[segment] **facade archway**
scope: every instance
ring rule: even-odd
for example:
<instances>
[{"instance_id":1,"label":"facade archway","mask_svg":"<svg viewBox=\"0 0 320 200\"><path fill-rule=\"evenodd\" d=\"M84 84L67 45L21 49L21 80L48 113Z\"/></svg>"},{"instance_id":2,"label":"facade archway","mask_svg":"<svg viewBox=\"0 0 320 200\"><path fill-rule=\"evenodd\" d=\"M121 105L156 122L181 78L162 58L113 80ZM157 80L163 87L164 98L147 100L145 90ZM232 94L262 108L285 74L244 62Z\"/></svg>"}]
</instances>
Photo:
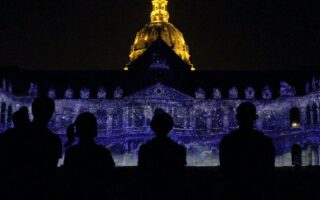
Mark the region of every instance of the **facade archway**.
<instances>
[{"instance_id":1,"label":"facade archway","mask_svg":"<svg viewBox=\"0 0 320 200\"><path fill-rule=\"evenodd\" d=\"M319 164L319 145L317 144L313 144L312 147L312 164L316 166L320 165Z\"/></svg>"},{"instance_id":2,"label":"facade archway","mask_svg":"<svg viewBox=\"0 0 320 200\"><path fill-rule=\"evenodd\" d=\"M302 166L302 147L298 144L294 144L291 148L291 149L292 165L297 166Z\"/></svg>"}]
</instances>

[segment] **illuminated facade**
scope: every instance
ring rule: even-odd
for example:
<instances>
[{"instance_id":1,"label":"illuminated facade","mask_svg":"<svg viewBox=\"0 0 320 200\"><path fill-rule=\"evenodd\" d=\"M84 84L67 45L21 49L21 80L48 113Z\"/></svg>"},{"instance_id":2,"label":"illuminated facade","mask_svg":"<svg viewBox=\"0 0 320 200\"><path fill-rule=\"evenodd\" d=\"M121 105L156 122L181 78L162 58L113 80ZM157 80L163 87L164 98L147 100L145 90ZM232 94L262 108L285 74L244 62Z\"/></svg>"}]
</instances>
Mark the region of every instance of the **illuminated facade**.
<instances>
[{"instance_id":1,"label":"illuminated facade","mask_svg":"<svg viewBox=\"0 0 320 200\"><path fill-rule=\"evenodd\" d=\"M190 59L189 48L186 43L184 39L183 35L173 24L169 23L169 14L167 10L167 6L168 2L167 0L153 0L152 3L151 22L149 23L137 33L134 43L131 48L131 52L129 56L130 57L130 61L129 65L140 57L159 37L185 62L190 66L190 70L194 71L195 69L193 65L191 64ZM130 67L126 66L124 70L130 70Z\"/></svg>"},{"instance_id":2,"label":"illuminated facade","mask_svg":"<svg viewBox=\"0 0 320 200\"><path fill-rule=\"evenodd\" d=\"M213 89L211 95L207 94L202 89L196 90L193 96L188 95L160 83L156 84L127 96L123 96L123 90L119 87L114 90L111 99L106 99L107 92L103 87L99 88L95 98L90 98L90 90L86 88L80 90L80 99L73 97L74 92L72 88L67 88L63 98L57 98L55 89L51 88L48 92L48 96L55 98L56 112L50 124L50 128L59 134L65 142L65 134L67 126L72 123L79 113L88 111L97 114L100 136L98 141L111 149L118 165L135 165L137 161L137 153L139 146L153 137L149 124L155 109L160 108L164 109L174 117L175 127L171 134L172 138L186 146L188 154L188 164L192 166L203 166L218 165L218 151L219 143L224 134L237 128L235 117L235 109L242 101L251 101L257 106L259 117L256 124L257 128L273 138L277 153L276 166L291 166L293 156L292 151L293 147L301 147L301 161L303 165L319 165L320 119L319 111L320 101L320 86L316 86L304 96L295 96L295 89L282 81L280 88L280 98L272 98L273 93L268 86L263 89L261 99L257 99L255 91L250 86L244 91L245 99L238 99L240 92L233 86L228 92L228 97L223 97L220 89ZM1 110L0 119L2 130L11 126L12 113L22 106L30 107L32 101L37 94L37 85L31 84L28 96L16 96L11 93L9 86L4 86L0 93Z\"/></svg>"},{"instance_id":3,"label":"illuminated facade","mask_svg":"<svg viewBox=\"0 0 320 200\"><path fill-rule=\"evenodd\" d=\"M308 80L303 93L297 94L296 88L283 81L279 81L276 88L267 86L246 85L244 89L238 89L244 86L230 85L225 84L226 75L213 77L216 72L200 71L192 72L193 67L191 63L188 48L181 33L170 23L166 0L154 0L150 23L137 34L130 56L131 61L127 67L127 71L108 71L103 74L99 72L94 75L84 71L83 79L85 83L90 81L97 82L104 86L93 89L84 85L79 88L73 87L68 83L59 88L53 86L46 88L42 85L56 78L56 83L61 81L61 77L66 76L67 72L60 74L38 74L44 82L36 84L30 84L30 88L19 94L14 93L10 81L3 80L0 92L0 131L12 126L12 114L22 106L26 106L31 110L32 100L39 95L47 95L55 100L56 111L50 124L50 128L61 136L64 142L67 126L73 122L78 114L89 111L97 115L99 134L98 142L104 145L110 149L118 166L136 165L139 146L153 137L149 124L155 109L162 108L173 116L175 125L170 135L175 140L185 146L187 150L187 161L189 166L214 166L219 165L219 144L222 137L229 132L237 128L235 113L237 106L244 101L250 101L256 105L259 117L256 123L256 128L264 132L273 139L276 150L276 166L290 166L294 163L305 165L319 165L320 123L320 79L316 78ZM17 73L13 73L11 80L18 81L34 74L22 71L20 79ZM68 81L77 82L76 73L66 77ZM223 83L224 89L216 85L220 79ZM275 76L269 76L268 80L275 83ZM237 74L233 79L241 79L242 75ZM253 83L257 84L260 78L256 77ZM31 78L29 82L38 82Z\"/></svg>"}]
</instances>

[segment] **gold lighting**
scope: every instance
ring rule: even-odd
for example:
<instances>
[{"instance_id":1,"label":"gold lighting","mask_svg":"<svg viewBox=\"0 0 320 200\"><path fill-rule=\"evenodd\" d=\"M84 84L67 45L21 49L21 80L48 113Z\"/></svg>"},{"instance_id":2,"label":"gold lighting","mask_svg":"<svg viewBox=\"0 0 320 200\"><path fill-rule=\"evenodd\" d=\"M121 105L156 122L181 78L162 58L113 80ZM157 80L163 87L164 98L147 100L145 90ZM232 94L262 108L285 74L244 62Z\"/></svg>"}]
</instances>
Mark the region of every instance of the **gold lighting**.
<instances>
[{"instance_id":1,"label":"gold lighting","mask_svg":"<svg viewBox=\"0 0 320 200\"><path fill-rule=\"evenodd\" d=\"M155 40L160 36L167 45L184 61L191 66L191 72L196 70L190 61L189 49L184 39L183 35L174 25L169 22L169 13L167 10L168 0L152 0L152 11L150 16L151 22L149 23L137 33L135 38L134 43L131 47L131 51L129 57L131 62L135 61L138 58L150 47Z\"/></svg>"},{"instance_id":2,"label":"gold lighting","mask_svg":"<svg viewBox=\"0 0 320 200\"><path fill-rule=\"evenodd\" d=\"M301 126L300 123L296 122L292 122L291 126L293 127L291 128L299 128Z\"/></svg>"}]
</instances>

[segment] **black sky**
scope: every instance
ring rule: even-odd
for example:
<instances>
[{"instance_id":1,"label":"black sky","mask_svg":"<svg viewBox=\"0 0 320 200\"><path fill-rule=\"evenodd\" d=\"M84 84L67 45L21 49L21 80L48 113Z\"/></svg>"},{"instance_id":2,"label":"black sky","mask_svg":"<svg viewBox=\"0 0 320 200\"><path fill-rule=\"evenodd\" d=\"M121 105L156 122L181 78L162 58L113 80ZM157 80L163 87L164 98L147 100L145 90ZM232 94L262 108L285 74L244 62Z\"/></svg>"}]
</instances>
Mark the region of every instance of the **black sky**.
<instances>
[{"instance_id":1,"label":"black sky","mask_svg":"<svg viewBox=\"0 0 320 200\"><path fill-rule=\"evenodd\" d=\"M190 48L192 62L200 69L235 69L239 70L256 69L300 69L317 68L320 64L320 22L319 5L306 1L280 0L169 0L170 21L183 33ZM40 69L120 69L128 62L129 51L136 33L148 22L151 8L151 0L51 0L29 1L1 0L0 5L0 65L16 65L27 68Z\"/></svg>"}]
</instances>

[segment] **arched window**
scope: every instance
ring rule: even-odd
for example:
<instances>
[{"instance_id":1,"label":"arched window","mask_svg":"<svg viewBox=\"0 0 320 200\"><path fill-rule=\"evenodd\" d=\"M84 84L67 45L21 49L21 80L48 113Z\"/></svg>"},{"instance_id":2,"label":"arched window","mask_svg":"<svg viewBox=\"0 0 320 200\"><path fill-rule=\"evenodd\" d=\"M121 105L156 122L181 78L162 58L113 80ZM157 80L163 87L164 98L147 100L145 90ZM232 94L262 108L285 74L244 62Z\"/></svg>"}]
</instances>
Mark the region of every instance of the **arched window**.
<instances>
[{"instance_id":1,"label":"arched window","mask_svg":"<svg viewBox=\"0 0 320 200\"><path fill-rule=\"evenodd\" d=\"M112 129L114 130L118 130L124 128L122 127L123 125L123 110L121 108L114 110L114 111L112 115Z\"/></svg>"},{"instance_id":2,"label":"arched window","mask_svg":"<svg viewBox=\"0 0 320 200\"><path fill-rule=\"evenodd\" d=\"M145 124L145 120L144 107L142 106L135 106L133 112L134 116L133 121L134 119L134 127L135 127L139 128L144 126Z\"/></svg>"},{"instance_id":3,"label":"arched window","mask_svg":"<svg viewBox=\"0 0 320 200\"><path fill-rule=\"evenodd\" d=\"M0 120L1 124L5 124L6 112L6 105L7 104L3 103L1 105L1 113Z\"/></svg>"},{"instance_id":4,"label":"arched window","mask_svg":"<svg viewBox=\"0 0 320 200\"><path fill-rule=\"evenodd\" d=\"M238 126L236 118L236 112L234 107L232 106L230 106L229 109L228 117L229 123L229 127L232 129L239 127Z\"/></svg>"},{"instance_id":5,"label":"arched window","mask_svg":"<svg viewBox=\"0 0 320 200\"><path fill-rule=\"evenodd\" d=\"M296 144L294 144L291 149L292 163L292 165L297 166L301 166L302 164L302 149L300 145Z\"/></svg>"},{"instance_id":6,"label":"arched window","mask_svg":"<svg viewBox=\"0 0 320 200\"><path fill-rule=\"evenodd\" d=\"M12 107L10 104L8 107L7 123L7 124L10 128L12 124Z\"/></svg>"},{"instance_id":7,"label":"arched window","mask_svg":"<svg viewBox=\"0 0 320 200\"><path fill-rule=\"evenodd\" d=\"M206 130L206 113L203 111L199 110L196 114L195 125L196 125L196 129L201 130Z\"/></svg>"},{"instance_id":8,"label":"arched window","mask_svg":"<svg viewBox=\"0 0 320 200\"><path fill-rule=\"evenodd\" d=\"M306 109L306 123L309 127L312 123L311 120L311 115L312 117L311 112L311 107L308 105Z\"/></svg>"},{"instance_id":9,"label":"arched window","mask_svg":"<svg viewBox=\"0 0 320 200\"><path fill-rule=\"evenodd\" d=\"M290 124L291 128L299 128L301 125L301 117L300 110L297 108L295 107L291 109L290 112Z\"/></svg>"},{"instance_id":10,"label":"arched window","mask_svg":"<svg viewBox=\"0 0 320 200\"><path fill-rule=\"evenodd\" d=\"M219 110L214 110L211 112L212 122L211 124L213 132L220 132L223 128L223 126L224 114L222 109L217 109Z\"/></svg>"},{"instance_id":11,"label":"arched window","mask_svg":"<svg viewBox=\"0 0 320 200\"><path fill-rule=\"evenodd\" d=\"M186 123L186 109L182 108L176 108L173 116L174 118L174 124L175 128L177 128L181 129L185 127Z\"/></svg>"},{"instance_id":12,"label":"arched window","mask_svg":"<svg viewBox=\"0 0 320 200\"><path fill-rule=\"evenodd\" d=\"M312 108L313 116L313 124L316 125L318 124L318 108L317 104L314 103Z\"/></svg>"},{"instance_id":13,"label":"arched window","mask_svg":"<svg viewBox=\"0 0 320 200\"><path fill-rule=\"evenodd\" d=\"M106 111L107 110L99 109L98 109L96 113L97 121L98 125L98 129L103 132L106 130L106 122L105 124L107 114Z\"/></svg>"}]
</instances>

